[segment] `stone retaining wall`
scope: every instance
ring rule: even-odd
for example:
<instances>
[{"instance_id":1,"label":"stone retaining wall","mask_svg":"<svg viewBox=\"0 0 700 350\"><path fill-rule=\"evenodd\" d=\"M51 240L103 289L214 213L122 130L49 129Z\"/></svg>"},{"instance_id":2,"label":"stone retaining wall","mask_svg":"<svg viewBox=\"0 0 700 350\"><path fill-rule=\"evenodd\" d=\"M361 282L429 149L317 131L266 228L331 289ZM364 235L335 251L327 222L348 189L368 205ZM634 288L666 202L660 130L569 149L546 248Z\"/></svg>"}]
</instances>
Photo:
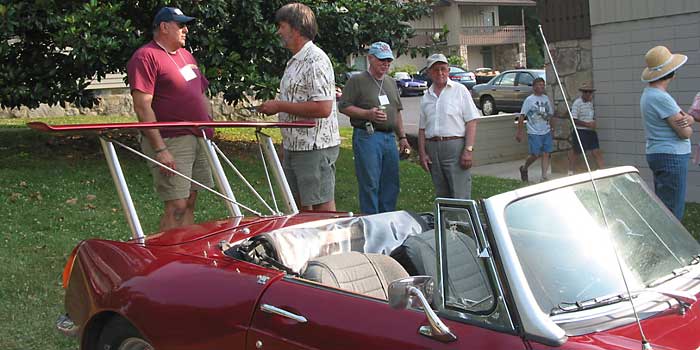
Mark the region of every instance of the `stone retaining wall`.
<instances>
[{"instance_id":1,"label":"stone retaining wall","mask_svg":"<svg viewBox=\"0 0 700 350\"><path fill-rule=\"evenodd\" d=\"M574 99L579 96L578 88L582 82L593 82L592 51L591 39L585 40L571 40L549 43L550 51L556 65L556 68L569 104L573 103ZM571 125L567 108L551 64L549 57L545 54L547 84L546 92L553 100L555 110L558 116L554 145L555 149L552 161L552 172L567 173L568 167L566 153L571 147L570 139Z\"/></svg>"},{"instance_id":2,"label":"stone retaining wall","mask_svg":"<svg viewBox=\"0 0 700 350\"><path fill-rule=\"evenodd\" d=\"M69 103L65 103L51 106L46 104L42 104L37 108L29 108L25 106L18 108L9 109L5 108L0 109L0 119L5 118L27 118L50 117L85 115L98 116L124 116L122 115L136 116L133 107L133 103L128 89L124 88L110 89L94 90L100 102L92 108L80 108ZM261 119L259 114L252 115L246 110L225 102L222 94L212 99L212 107L215 120L234 120Z\"/></svg>"}]
</instances>

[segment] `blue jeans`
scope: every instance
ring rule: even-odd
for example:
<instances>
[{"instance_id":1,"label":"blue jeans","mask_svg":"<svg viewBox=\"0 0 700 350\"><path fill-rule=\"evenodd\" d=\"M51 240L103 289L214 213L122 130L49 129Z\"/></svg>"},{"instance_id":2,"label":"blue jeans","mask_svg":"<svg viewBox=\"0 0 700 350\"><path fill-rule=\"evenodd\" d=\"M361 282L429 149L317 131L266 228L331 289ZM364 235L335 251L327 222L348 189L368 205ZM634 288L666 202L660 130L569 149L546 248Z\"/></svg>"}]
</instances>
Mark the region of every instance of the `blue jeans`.
<instances>
[{"instance_id":1,"label":"blue jeans","mask_svg":"<svg viewBox=\"0 0 700 350\"><path fill-rule=\"evenodd\" d=\"M372 214L395 210L399 191L399 156L395 137L393 133L376 131L370 136L365 129L354 128L353 137L353 148L356 174L358 182L360 209L363 214Z\"/></svg>"},{"instance_id":2,"label":"blue jeans","mask_svg":"<svg viewBox=\"0 0 700 350\"><path fill-rule=\"evenodd\" d=\"M655 193L673 214L680 220L682 219L684 212L687 182L688 164L690 158L690 154L681 154L683 155L655 153L646 155L647 161L653 175Z\"/></svg>"}]
</instances>

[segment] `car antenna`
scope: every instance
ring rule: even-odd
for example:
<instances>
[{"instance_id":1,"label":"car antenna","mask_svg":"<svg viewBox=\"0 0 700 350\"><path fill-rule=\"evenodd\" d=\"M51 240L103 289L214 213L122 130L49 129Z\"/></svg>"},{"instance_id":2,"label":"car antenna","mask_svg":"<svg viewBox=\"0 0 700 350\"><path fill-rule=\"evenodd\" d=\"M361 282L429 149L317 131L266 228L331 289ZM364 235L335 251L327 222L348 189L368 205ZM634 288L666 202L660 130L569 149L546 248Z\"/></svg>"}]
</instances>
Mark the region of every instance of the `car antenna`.
<instances>
[{"instance_id":1,"label":"car antenna","mask_svg":"<svg viewBox=\"0 0 700 350\"><path fill-rule=\"evenodd\" d=\"M608 237L613 249L620 272L627 294L630 295L630 289L626 278L623 269L617 249L610 236L609 224L603 206L596 183L592 173L588 159L584 151L582 154L591 183L602 214L603 219L608 232ZM575 125L568 101L567 95L564 89L559 76L545 36L541 25L538 25L538 29L543 40L547 54L555 75L564 102L568 113L571 124ZM653 350L653 348L646 338L634 303L633 298L629 298L636 323L640 333L642 350ZM576 135L578 146L583 150L580 136L576 127L572 127L573 131Z\"/></svg>"}]
</instances>

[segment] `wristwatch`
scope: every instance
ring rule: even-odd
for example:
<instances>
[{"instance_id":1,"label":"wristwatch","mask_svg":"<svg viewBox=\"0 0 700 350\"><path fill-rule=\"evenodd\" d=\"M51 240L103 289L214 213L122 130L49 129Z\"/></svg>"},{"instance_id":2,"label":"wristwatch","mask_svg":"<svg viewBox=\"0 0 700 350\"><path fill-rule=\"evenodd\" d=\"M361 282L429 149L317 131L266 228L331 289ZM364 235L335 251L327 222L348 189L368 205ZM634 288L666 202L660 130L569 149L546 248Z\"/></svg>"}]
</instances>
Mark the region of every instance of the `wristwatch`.
<instances>
[{"instance_id":1,"label":"wristwatch","mask_svg":"<svg viewBox=\"0 0 700 350\"><path fill-rule=\"evenodd\" d=\"M469 152L473 152L474 151L474 147L472 146L466 146L465 149L465 151Z\"/></svg>"}]
</instances>

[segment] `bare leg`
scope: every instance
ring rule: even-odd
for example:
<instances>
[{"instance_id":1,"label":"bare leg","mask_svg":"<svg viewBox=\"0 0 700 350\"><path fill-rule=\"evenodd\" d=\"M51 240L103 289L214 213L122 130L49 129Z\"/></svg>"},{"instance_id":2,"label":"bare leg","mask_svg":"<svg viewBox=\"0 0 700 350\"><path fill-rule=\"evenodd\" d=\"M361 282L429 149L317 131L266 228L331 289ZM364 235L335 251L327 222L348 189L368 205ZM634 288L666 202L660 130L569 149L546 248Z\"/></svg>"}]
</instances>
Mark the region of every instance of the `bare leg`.
<instances>
[{"instance_id":1,"label":"bare leg","mask_svg":"<svg viewBox=\"0 0 700 350\"><path fill-rule=\"evenodd\" d=\"M575 153L573 149L570 149L568 152L569 173L571 174L575 174L576 172L576 163L578 159L578 157L576 153Z\"/></svg>"},{"instance_id":2,"label":"bare leg","mask_svg":"<svg viewBox=\"0 0 700 350\"><path fill-rule=\"evenodd\" d=\"M534 163L539 157L540 156L533 155L529 155L529 157L527 158L525 163L523 167L526 169L528 169L530 165Z\"/></svg>"},{"instance_id":3,"label":"bare leg","mask_svg":"<svg viewBox=\"0 0 700 350\"><path fill-rule=\"evenodd\" d=\"M541 167L542 180L546 180L548 179L549 159L550 154L546 152L542 154Z\"/></svg>"},{"instance_id":4,"label":"bare leg","mask_svg":"<svg viewBox=\"0 0 700 350\"><path fill-rule=\"evenodd\" d=\"M197 192L194 191L190 193L190 197L186 199L178 199L164 202L165 210L160 222L160 230L164 231L165 230L182 226L194 224L194 210L197 196Z\"/></svg>"},{"instance_id":5,"label":"bare leg","mask_svg":"<svg viewBox=\"0 0 700 350\"><path fill-rule=\"evenodd\" d=\"M590 153L592 153L598 169L600 169L604 168L604 164L602 154L603 153L599 150L601 149L595 149Z\"/></svg>"},{"instance_id":6,"label":"bare leg","mask_svg":"<svg viewBox=\"0 0 700 350\"><path fill-rule=\"evenodd\" d=\"M189 225L194 224L194 215L195 207L197 196L197 192L195 191L191 191L190 196L187 200L187 206L185 214L183 220L183 225Z\"/></svg>"},{"instance_id":7,"label":"bare leg","mask_svg":"<svg viewBox=\"0 0 700 350\"><path fill-rule=\"evenodd\" d=\"M521 179L521 181L528 182L529 180L528 174L528 170L527 170L532 163L539 157L534 155L529 155L529 156L526 160L525 164L519 168Z\"/></svg>"},{"instance_id":8,"label":"bare leg","mask_svg":"<svg viewBox=\"0 0 700 350\"><path fill-rule=\"evenodd\" d=\"M336 211L336 205L334 200L331 200L331 201L319 204L313 206L313 210L322 211Z\"/></svg>"}]
</instances>

